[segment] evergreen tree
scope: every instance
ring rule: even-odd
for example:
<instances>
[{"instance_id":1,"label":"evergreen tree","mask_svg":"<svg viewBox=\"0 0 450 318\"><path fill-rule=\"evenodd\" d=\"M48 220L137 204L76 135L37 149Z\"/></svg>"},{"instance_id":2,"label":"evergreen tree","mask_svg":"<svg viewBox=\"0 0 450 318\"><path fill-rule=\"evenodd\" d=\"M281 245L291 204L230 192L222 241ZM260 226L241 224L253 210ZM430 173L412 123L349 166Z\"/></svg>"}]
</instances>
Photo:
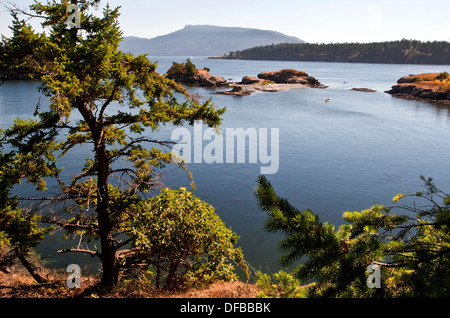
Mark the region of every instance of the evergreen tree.
<instances>
[{"instance_id":1,"label":"evergreen tree","mask_svg":"<svg viewBox=\"0 0 450 318\"><path fill-rule=\"evenodd\" d=\"M11 146L12 150L4 155L10 158L30 155L39 157L39 164L31 164L28 175L18 175L17 183L25 176L39 183L39 190L45 190L44 176L58 176L55 155L65 156L78 146L92 146L92 156L86 159L83 170L68 184L60 180L63 195L50 201L68 200L74 204L65 207L64 214L72 217L65 219L60 215L47 216L47 221L62 227L70 233L82 234L84 239L98 239L101 247L96 251L78 248L67 249L60 252L78 252L98 256L102 264L102 286L110 287L119 283L122 260L121 249L132 242L131 238L120 240L124 235L129 234L136 211L131 207L146 198L157 183L158 169L175 162L181 168L186 169L183 163L173 159L170 153L164 151L164 147L172 144L148 136L156 133L161 125L168 123L179 125L200 120L212 127L219 125L225 109L218 109L208 100L202 101L192 96L181 86L156 72L157 65L148 60L145 55L134 56L118 50L122 35L119 26L119 8L106 7L99 18L90 12L101 2L97 0L71 1L79 7L80 27L67 25L71 14L69 1L52 0L45 3L37 2L30 6L30 12L20 11L28 16L41 18L45 33L38 34L25 21L18 18L18 10L12 8L14 33L12 39L2 39L2 51L5 55L0 66L0 74L19 72L33 76L39 75L42 81L41 91L49 98L50 104L47 110L36 109L35 118L28 120L18 119L12 127L3 133L4 141ZM15 52L39 62L19 64L14 57ZM73 120L72 114L82 115L80 120ZM113 166L127 160L129 165ZM2 209L2 220L7 210ZM10 182L5 177L1 182ZM113 104L120 105L119 111Z\"/></svg>"},{"instance_id":2,"label":"evergreen tree","mask_svg":"<svg viewBox=\"0 0 450 318\"><path fill-rule=\"evenodd\" d=\"M0 249L3 255L0 260L0 269L11 266L15 259L19 259L22 264L37 282L42 283L47 280L40 275L34 265L28 260L28 255L52 229L52 226L41 227L39 224L42 218L34 211L20 207L20 202L17 197L11 194L13 186L21 181L20 180L26 178L32 183L36 185L37 189L43 189L44 183L43 177L54 176L57 172L56 168L52 165L47 165L42 152L45 148L41 148L45 143L36 142L33 146L33 150L26 153L0 153ZM39 170L40 174L36 176L35 169Z\"/></svg>"}]
</instances>

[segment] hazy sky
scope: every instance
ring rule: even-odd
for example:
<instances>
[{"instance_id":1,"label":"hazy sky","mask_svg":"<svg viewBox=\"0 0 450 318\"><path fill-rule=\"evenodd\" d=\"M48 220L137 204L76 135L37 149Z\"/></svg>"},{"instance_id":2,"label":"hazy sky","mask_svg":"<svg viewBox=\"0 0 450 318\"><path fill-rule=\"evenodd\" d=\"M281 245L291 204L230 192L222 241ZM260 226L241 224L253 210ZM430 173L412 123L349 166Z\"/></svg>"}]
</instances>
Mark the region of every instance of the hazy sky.
<instances>
[{"instance_id":1,"label":"hazy sky","mask_svg":"<svg viewBox=\"0 0 450 318\"><path fill-rule=\"evenodd\" d=\"M367 42L397 40L404 38L426 41L442 40L450 41L450 0L399 0L382 0L366 1L344 0L337 1L325 0L308 1L292 0L227 0L223 1L205 0L166 0L160 1L138 0L103 0L103 4L109 3L112 7L121 6L120 24L125 36L135 36L151 38L178 30L189 24L207 24L223 26L233 26L275 30L313 43L348 42ZM10 16L0 4L0 33L9 37ZM34 1L31 0L0 0L12 2L24 8Z\"/></svg>"}]
</instances>

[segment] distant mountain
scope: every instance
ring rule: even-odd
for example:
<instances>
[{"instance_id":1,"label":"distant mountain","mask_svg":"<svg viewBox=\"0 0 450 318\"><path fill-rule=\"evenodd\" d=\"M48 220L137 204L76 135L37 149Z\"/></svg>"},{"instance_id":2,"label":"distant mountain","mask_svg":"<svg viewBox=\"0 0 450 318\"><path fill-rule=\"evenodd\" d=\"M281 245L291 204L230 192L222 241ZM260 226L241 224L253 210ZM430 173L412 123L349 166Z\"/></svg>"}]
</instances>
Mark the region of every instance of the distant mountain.
<instances>
[{"instance_id":1,"label":"distant mountain","mask_svg":"<svg viewBox=\"0 0 450 318\"><path fill-rule=\"evenodd\" d=\"M274 31L247 28L233 27L224 27L208 25L188 25L182 29L169 34L149 39L134 37L125 37L121 44L121 50L135 54L148 54L152 56L221 56L232 51L241 50L251 47L283 43L305 43L303 40Z\"/></svg>"}]
</instances>

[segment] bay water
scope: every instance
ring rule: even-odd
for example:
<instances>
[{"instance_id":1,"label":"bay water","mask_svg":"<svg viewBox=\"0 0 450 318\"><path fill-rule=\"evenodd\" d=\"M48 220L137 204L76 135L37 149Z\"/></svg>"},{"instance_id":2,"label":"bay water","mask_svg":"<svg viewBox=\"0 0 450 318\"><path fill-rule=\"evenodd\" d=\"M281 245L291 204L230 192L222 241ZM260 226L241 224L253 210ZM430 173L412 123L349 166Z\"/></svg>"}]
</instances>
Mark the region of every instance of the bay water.
<instances>
[{"instance_id":1,"label":"bay water","mask_svg":"<svg viewBox=\"0 0 450 318\"><path fill-rule=\"evenodd\" d=\"M217 60L201 57L190 57L197 68L208 67L211 73L238 82L246 75L255 76L261 72L287 68L303 70L329 88L324 89L302 88L279 92L255 92L249 96L238 97L213 94L215 90L192 87L193 92L212 100L217 107L227 107L220 129L225 132L227 128L260 129L279 129L279 168L277 173L266 176L279 194L300 209L310 209L324 220L338 226L343 223L342 212L357 211L379 204L392 205L392 198L399 193L415 193L424 189L420 176L433 177L437 186L450 193L450 106L446 105L399 99L385 93L401 76L429 72L450 72L450 65L402 65L267 61ZM195 195L212 205L225 224L240 236L239 245L243 250L245 258L253 268L273 272L280 269L278 243L282 236L264 232L265 212L258 209L254 191L262 163L205 163L187 164L196 184ZM5 129L17 117L27 118L32 116L38 102L46 102L37 89L40 83L31 81L13 81L0 86L0 128ZM63 239L62 235L55 234L44 240L37 251L50 262L50 267L63 268L72 263L85 264L92 262L89 257L73 254L56 255L56 250L75 246L79 241ZM74 150L60 162L65 169L63 174L67 179L79 172L86 154L93 152L87 147ZM184 172L172 166L166 176L166 184L171 187L189 187L189 180ZM184 62L188 57L149 57L153 61L158 61L158 72L165 73L173 62ZM169 125L152 135L163 140L170 139L174 128ZM16 189L18 194L29 193L31 187L24 185ZM351 90L353 88L371 88L377 92L363 92Z\"/></svg>"}]
</instances>

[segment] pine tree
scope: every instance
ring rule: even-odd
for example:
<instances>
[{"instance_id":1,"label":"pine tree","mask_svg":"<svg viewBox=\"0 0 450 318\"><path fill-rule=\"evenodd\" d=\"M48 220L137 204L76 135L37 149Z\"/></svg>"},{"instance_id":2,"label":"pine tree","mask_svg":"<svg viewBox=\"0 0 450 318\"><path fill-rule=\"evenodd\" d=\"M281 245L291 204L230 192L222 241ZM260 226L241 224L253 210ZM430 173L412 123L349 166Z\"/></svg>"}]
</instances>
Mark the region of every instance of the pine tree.
<instances>
[{"instance_id":1,"label":"pine tree","mask_svg":"<svg viewBox=\"0 0 450 318\"><path fill-rule=\"evenodd\" d=\"M269 214L264 229L271 233L282 233L285 237L280 243L280 248L283 252L280 262L285 267L296 265L292 272L296 278L303 282L311 280L315 282L309 290L309 297L450 297L450 196L435 186L432 180L421 177L425 184L426 191L410 196L399 194L394 197L394 202L412 197L422 203L389 206L376 205L366 210L354 212L347 211L342 215L346 222L337 229L327 222L322 223L317 215L308 210L298 210L285 199L279 197L266 177L260 176L255 192L260 208ZM367 269L371 263L381 267L381 289L370 289L367 283L368 275ZM403 212L398 215L395 210Z\"/></svg>"}]
</instances>

